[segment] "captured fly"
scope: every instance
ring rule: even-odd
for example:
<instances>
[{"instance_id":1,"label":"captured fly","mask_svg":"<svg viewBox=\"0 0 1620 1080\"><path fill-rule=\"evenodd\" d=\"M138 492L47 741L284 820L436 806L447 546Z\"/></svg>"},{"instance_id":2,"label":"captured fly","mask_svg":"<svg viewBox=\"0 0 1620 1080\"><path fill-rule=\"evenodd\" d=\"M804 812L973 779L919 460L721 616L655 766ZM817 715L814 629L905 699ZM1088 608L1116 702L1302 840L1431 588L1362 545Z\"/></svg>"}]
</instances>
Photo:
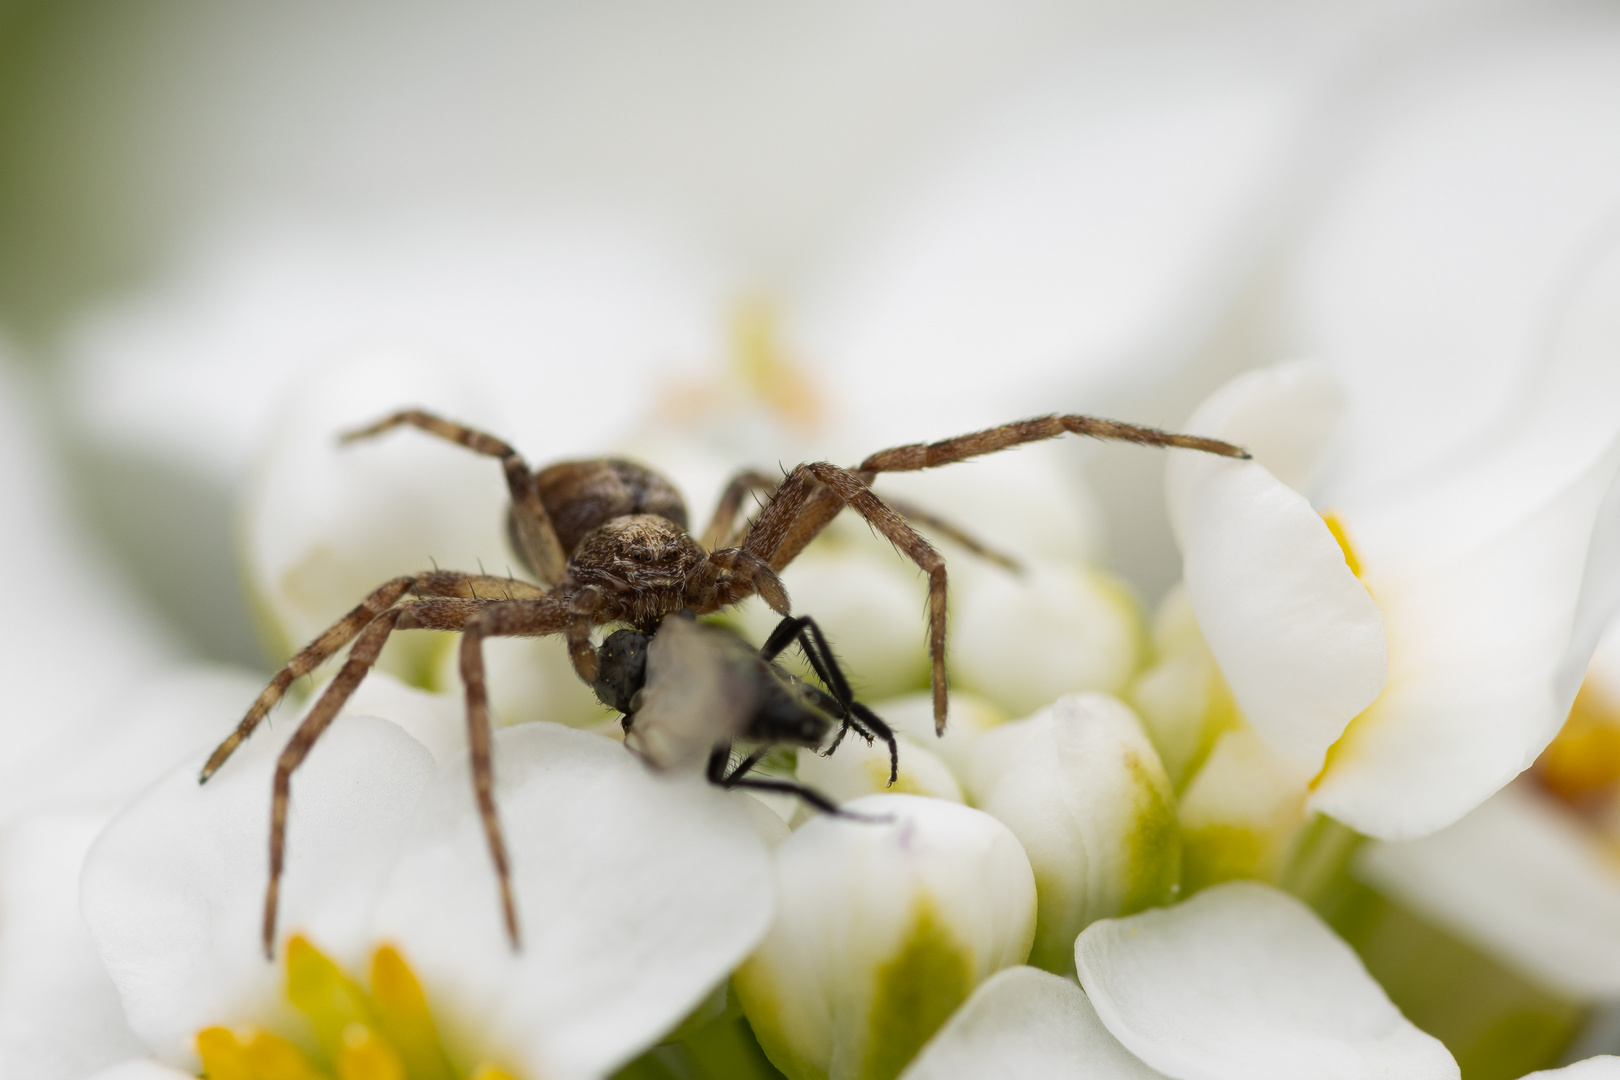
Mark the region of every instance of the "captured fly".
<instances>
[{"instance_id":1,"label":"captured fly","mask_svg":"<svg viewBox=\"0 0 1620 1080\"><path fill-rule=\"evenodd\" d=\"M705 763L707 779L720 786L791 793L820 810L836 813L838 808L825 795L795 782L747 775L776 746L820 747L835 726L838 730L828 754L851 728L869 741L880 738L890 747L890 784L897 776L897 743L890 727L855 699L819 627L809 617L785 617L759 650L728 629L699 622L688 613L665 619L653 633L624 628L610 635L598 649L595 691L601 702L622 713L626 745L656 769L681 769ZM797 677L777 663L778 656L796 640L823 687ZM730 769L733 747L739 743L748 749L741 762Z\"/></svg>"}]
</instances>

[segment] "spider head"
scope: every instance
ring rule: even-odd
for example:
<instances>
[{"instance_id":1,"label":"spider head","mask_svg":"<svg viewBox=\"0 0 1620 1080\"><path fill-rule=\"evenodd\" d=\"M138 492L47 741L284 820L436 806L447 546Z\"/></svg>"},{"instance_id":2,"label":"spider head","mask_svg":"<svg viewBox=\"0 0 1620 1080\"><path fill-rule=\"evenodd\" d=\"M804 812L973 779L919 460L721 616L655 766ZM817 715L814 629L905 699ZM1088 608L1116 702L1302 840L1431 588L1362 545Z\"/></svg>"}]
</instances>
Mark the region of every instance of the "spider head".
<instances>
[{"instance_id":1,"label":"spider head","mask_svg":"<svg viewBox=\"0 0 1620 1080\"><path fill-rule=\"evenodd\" d=\"M706 553L682 527L660 515L642 514L614 518L585 535L569 563L569 575L579 584L598 584L618 593L653 594L668 591L675 606L669 610L678 610L687 578L706 561Z\"/></svg>"}]
</instances>

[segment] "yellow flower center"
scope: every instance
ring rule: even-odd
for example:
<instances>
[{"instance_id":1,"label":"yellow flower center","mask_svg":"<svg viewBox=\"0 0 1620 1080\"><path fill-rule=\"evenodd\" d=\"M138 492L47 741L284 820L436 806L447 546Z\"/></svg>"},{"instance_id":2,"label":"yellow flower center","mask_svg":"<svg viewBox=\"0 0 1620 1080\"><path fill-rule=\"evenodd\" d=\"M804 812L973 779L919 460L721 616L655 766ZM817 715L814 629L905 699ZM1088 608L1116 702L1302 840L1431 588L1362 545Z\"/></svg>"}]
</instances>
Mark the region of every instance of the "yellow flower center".
<instances>
[{"instance_id":1,"label":"yellow flower center","mask_svg":"<svg viewBox=\"0 0 1620 1080\"><path fill-rule=\"evenodd\" d=\"M1583 685L1561 730L1537 761L1534 774L1549 792L1568 803L1583 806L1612 793L1620 779L1620 698L1589 678Z\"/></svg>"},{"instance_id":2,"label":"yellow flower center","mask_svg":"<svg viewBox=\"0 0 1620 1080\"><path fill-rule=\"evenodd\" d=\"M207 1080L463 1080L516 1080L512 1072L484 1063L465 1075L454 1068L444 1052L421 984L397 949L384 945L372 954L368 992L301 935L288 942L286 999L310 1021L312 1040L300 1044L263 1030L214 1027L199 1032L195 1041Z\"/></svg>"}]
</instances>

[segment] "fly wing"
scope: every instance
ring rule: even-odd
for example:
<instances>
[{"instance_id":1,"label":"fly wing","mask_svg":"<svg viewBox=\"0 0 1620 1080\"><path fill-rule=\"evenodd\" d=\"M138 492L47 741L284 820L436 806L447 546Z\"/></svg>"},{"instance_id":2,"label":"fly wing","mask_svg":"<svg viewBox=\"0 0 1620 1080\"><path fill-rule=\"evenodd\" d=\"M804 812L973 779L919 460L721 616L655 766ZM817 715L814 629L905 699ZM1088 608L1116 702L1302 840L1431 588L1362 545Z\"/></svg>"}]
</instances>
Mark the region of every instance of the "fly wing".
<instances>
[{"instance_id":1,"label":"fly wing","mask_svg":"<svg viewBox=\"0 0 1620 1080\"><path fill-rule=\"evenodd\" d=\"M738 734L758 704L756 669L760 666L756 651L730 632L682 617L665 620L648 647L646 674L641 701L626 737L626 745L657 769L689 768L705 761L714 745Z\"/></svg>"}]
</instances>

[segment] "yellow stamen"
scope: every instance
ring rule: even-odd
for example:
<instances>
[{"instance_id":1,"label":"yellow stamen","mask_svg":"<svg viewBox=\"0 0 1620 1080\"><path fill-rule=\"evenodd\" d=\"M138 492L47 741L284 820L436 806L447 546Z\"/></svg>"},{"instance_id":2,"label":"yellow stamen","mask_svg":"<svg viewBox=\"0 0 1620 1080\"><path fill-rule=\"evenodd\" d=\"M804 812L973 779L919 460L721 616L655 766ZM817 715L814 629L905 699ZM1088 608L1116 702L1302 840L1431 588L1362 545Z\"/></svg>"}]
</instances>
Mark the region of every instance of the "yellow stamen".
<instances>
[{"instance_id":1,"label":"yellow stamen","mask_svg":"<svg viewBox=\"0 0 1620 1080\"><path fill-rule=\"evenodd\" d=\"M1535 774L1548 791L1567 802L1581 802L1606 792L1620 781L1620 700L1588 679L1583 685L1561 730L1535 764Z\"/></svg>"},{"instance_id":2,"label":"yellow stamen","mask_svg":"<svg viewBox=\"0 0 1620 1080\"><path fill-rule=\"evenodd\" d=\"M372 1010L380 1033L397 1049L412 1080L450 1080L453 1074L440 1042L423 989L402 956L394 947L385 945L377 949L372 958L370 976Z\"/></svg>"},{"instance_id":3,"label":"yellow stamen","mask_svg":"<svg viewBox=\"0 0 1620 1080\"><path fill-rule=\"evenodd\" d=\"M372 1020L365 993L338 966L301 935L295 935L288 943L286 956L287 972L287 1000L307 1016L314 1028L317 1041L329 1060L336 1060L344 1041L345 1032L352 1023L370 1026Z\"/></svg>"},{"instance_id":4,"label":"yellow stamen","mask_svg":"<svg viewBox=\"0 0 1620 1080\"><path fill-rule=\"evenodd\" d=\"M387 1042L363 1024L353 1023L345 1029L342 1043L336 1057L338 1080L405 1080L405 1068L399 1056Z\"/></svg>"},{"instance_id":5,"label":"yellow stamen","mask_svg":"<svg viewBox=\"0 0 1620 1080\"><path fill-rule=\"evenodd\" d=\"M258 1080L325 1080L325 1075L313 1066L298 1047L284 1039L267 1032L257 1032L247 1047L247 1056Z\"/></svg>"},{"instance_id":6,"label":"yellow stamen","mask_svg":"<svg viewBox=\"0 0 1620 1080\"><path fill-rule=\"evenodd\" d=\"M256 1072L247 1058L245 1049L229 1029L222 1027L212 1027L199 1032L196 1038L196 1048L202 1062L203 1072L210 1080L257 1080Z\"/></svg>"},{"instance_id":7,"label":"yellow stamen","mask_svg":"<svg viewBox=\"0 0 1620 1080\"><path fill-rule=\"evenodd\" d=\"M1322 515L1324 521L1343 553L1347 564L1352 573L1359 577L1361 573L1361 568L1359 560L1351 543L1342 521L1336 514L1330 512Z\"/></svg>"},{"instance_id":8,"label":"yellow stamen","mask_svg":"<svg viewBox=\"0 0 1620 1080\"><path fill-rule=\"evenodd\" d=\"M309 1019L321 1051L314 1063L294 1044L267 1032L255 1032L245 1040L226 1027L212 1027L199 1032L195 1042L207 1080L422 1080L457 1080L459 1075L444 1052L422 985L397 948L385 945L372 953L369 994L307 939L300 935L288 941L286 999ZM516 1075L487 1063L475 1069L468 1080L517 1080Z\"/></svg>"}]
</instances>

